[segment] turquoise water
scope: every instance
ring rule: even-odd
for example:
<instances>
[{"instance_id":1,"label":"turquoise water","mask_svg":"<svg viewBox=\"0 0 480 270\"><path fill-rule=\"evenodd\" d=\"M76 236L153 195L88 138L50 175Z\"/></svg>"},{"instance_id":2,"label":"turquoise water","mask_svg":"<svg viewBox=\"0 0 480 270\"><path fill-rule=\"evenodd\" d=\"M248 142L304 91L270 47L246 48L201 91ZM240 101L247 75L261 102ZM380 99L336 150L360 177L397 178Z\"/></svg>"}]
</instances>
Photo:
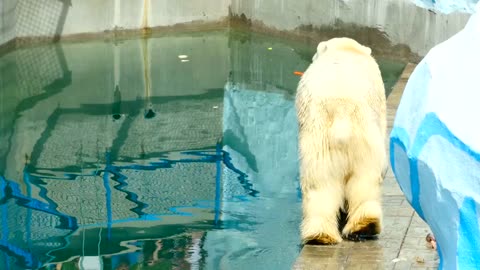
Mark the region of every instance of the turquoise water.
<instances>
[{"instance_id":1,"label":"turquoise water","mask_svg":"<svg viewBox=\"0 0 480 270\"><path fill-rule=\"evenodd\" d=\"M98 265L104 269L290 269L299 253L299 225L301 217L296 138L297 130L293 98L299 78L292 72L305 70L314 51L310 47L250 33L221 31L216 32L162 36L146 39L68 43L17 50L0 58L0 216L0 269L69 269ZM403 63L379 59L388 93L404 67Z\"/></svg>"}]
</instances>

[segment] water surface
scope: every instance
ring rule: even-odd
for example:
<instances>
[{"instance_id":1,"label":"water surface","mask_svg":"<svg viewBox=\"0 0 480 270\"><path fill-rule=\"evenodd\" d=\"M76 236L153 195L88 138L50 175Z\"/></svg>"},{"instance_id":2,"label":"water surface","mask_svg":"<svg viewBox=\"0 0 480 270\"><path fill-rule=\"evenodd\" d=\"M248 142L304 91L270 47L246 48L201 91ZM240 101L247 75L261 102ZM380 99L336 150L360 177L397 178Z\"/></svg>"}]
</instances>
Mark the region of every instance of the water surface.
<instances>
[{"instance_id":1,"label":"water surface","mask_svg":"<svg viewBox=\"0 0 480 270\"><path fill-rule=\"evenodd\" d=\"M107 42L102 41L48 45L14 51L0 58L0 216L0 269L31 269L61 266L65 269L100 264L105 269L290 269L299 252L300 195L298 181L297 126L293 104L295 90L299 79L293 72L306 70L315 49L295 42L288 42L255 34L236 31L219 31ZM378 58L388 93L403 69L404 63Z\"/></svg>"}]
</instances>

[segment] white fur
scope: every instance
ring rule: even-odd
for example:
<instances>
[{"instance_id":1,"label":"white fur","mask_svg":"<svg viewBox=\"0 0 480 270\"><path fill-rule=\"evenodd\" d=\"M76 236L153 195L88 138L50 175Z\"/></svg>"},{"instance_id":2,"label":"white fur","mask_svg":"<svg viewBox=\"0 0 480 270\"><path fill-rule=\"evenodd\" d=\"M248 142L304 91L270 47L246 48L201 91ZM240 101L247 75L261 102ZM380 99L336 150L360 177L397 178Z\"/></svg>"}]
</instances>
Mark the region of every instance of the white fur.
<instances>
[{"instance_id":1,"label":"white fur","mask_svg":"<svg viewBox=\"0 0 480 270\"><path fill-rule=\"evenodd\" d=\"M377 218L381 227L382 212L381 205L381 184L383 180L383 174L387 166L385 140L386 134L386 103L384 87L379 68L371 54L371 50L348 38L335 38L319 44L312 63L301 78L297 91L296 102L297 115L299 123L299 140L301 185L303 197L303 220L301 230L302 239L306 241L326 235L338 242L342 240L337 223L337 217L340 207L348 212L348 221L342 233L346 235L353 233L356 224L366 218ZM344 209L346 201L349 209Z\"/></svg>"}]
</instances>

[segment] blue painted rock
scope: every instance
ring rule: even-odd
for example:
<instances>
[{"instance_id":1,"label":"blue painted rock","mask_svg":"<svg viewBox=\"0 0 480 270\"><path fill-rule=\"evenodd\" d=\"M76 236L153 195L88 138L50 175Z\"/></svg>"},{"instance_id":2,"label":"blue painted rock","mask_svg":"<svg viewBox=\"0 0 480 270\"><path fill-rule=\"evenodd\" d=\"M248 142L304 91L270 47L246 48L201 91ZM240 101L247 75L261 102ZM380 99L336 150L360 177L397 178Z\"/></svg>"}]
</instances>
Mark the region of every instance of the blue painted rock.
<instances>
[{"instance_id":1,"label":"blue painted rock","mask_svg":"<svg viewBox=\"0 0 480 270\"><path fill-rule=\"evenodd\" d=\"M421 7L447 14L458 11L461 12L473 13L475 9L475 4L480 0L412 0L415 4Z\"/></svg>"},{"instance_id":2,"label":"blue painted rock","mask_svg":"<svg viewBox=\"0 0 480 270\"><path fill-rule=\"evenodd\" d=\"M480 2L476 7L476 13L472 16L464 29L448 40L434 47L419 64L412 74L407 84L398 109L390 139L390 156L393 171L400 186L406 197L420 217L426 221L434 233L440 258L440 269L480 269L480 230L479 226L480 208L480 31Z\"/></svg>"}]
</instances>

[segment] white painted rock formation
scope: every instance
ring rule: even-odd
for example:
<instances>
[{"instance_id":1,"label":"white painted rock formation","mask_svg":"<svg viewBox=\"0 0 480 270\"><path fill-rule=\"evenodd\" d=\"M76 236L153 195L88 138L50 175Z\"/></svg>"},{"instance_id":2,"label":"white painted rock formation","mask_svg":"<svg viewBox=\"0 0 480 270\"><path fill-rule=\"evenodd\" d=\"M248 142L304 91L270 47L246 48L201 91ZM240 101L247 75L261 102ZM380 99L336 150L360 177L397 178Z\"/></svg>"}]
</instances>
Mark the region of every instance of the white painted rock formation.
<instances>
[{"instance_id":1,"label":"white painted rock formation","mask_svg":"<svg viewBox=\"0 0 480 270\"><path fill-rule=\"evenodd\" d=\"M408 82L398 109L390 139L391 164L398 182L405 195L418 214L428 223L436 237L440 259L440 269L477 269L480 265L480 230L479 226L480 210L480 83L480 3L476 7L476 13L472 16L464 29L446 41L434 47L415 69Z\"/></svg>"}]
</instances>

